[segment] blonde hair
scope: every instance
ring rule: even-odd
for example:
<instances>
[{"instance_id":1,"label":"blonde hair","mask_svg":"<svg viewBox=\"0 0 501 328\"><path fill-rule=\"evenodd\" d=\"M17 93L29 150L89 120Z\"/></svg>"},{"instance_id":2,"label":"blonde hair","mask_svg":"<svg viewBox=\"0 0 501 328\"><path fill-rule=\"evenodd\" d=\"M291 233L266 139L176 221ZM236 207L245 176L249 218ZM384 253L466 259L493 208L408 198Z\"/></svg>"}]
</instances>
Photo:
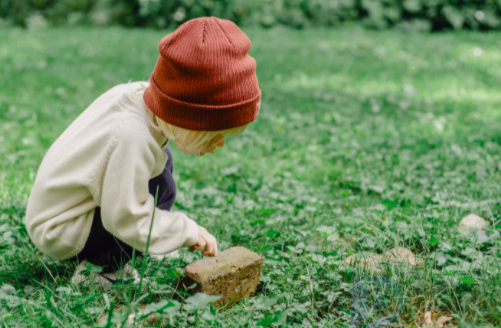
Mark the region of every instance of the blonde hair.
<instances>
[{"instance_id":1,"label":"blonde hair","mask_svg":"<svg viewBox=\"0 0 501 328\"><path fill-rule=\"evenodd\" d=\"M247 124L234 128L217 131L200 131L190 130L175 126L168 123L156 116L145 104L143 98L143 94L149 83L141 83L140 87L131 90L130 94L131 98L142 106L148 114L152 125L164 134L168 139L173 141L180 150L188 154L195 154L198 156L202 156L205 150L212 145L220 145L222 140L226 137L230 136L233 137L241 135L247 127Z\"/></svg>"}]
</instances>

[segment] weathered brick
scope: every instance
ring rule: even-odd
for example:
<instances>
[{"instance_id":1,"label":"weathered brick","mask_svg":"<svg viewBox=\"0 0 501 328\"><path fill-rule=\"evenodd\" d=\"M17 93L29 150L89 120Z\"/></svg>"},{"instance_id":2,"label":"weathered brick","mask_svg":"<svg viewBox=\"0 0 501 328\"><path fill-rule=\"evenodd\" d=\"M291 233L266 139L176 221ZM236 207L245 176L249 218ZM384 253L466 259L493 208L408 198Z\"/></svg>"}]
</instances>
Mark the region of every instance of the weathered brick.
<instances>
[{"instance_id":1,"label":"weathered brick","mask_svg":"<svg viewBox=\"0 0 501 328\"><path fill-rule=\"evenodd\" d=\"M240 246L236 246L228 249L220 253L214 257L207 257L200 260L196 261L185 267L186 271L186 276L181 280L180 288L188 287L192 285L196 282L197 286L191 290L192 293L201 292L210 295L220 295L223 297L213 303L215 307L219 307L227 302L228 308L234 305L243 298L253 296L259 282L259 278L262 268L263 258L258 254Z\"/></svg>"}]
</instances>

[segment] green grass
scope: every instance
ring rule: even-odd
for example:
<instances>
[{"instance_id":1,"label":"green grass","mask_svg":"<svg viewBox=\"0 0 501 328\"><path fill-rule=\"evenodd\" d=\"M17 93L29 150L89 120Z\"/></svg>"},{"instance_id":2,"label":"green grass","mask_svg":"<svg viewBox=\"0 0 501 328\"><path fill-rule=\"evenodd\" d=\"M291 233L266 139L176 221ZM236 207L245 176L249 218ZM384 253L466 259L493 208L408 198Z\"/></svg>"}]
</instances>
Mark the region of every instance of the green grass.
<instances>
[{"instance_id":1,"label":"green grass","mask_svg":"<svg viewBox=\"0 0 501 328\"><path fill-rule=\"evenodd\" d=\"M257 295L226 311L216 311L210 306L197 312L185 306L170 317L180 326L252 327L277 319L279 325L349 326L353 291L356 279L364 279L371 288L366 301L370 307L378 291L361 267L341 267L344 257L353 254L383 253L394 246L404 246L426 259L425 268L410 268L404 265L384 266L381 274L398 285L404 296L398 317L399 326L413 326L424 321L424 313L431 310L434 316L451 315L459 326L489 327L501 324L500 240L495 232L501 229L500 185L501 179L501 58L499 33L460 32L428 35L394 31L376 32L356 27L332 30L319 29L302 31L245 29L252 42L251 55L258 61L257 73L263 96L260 116L243 135L228 142L226 146L202 157L188 156L172 147L178 193L175 209L184 211L217 238L219 252L234 245L244 246L265 257ZM117 306L139 300L160 305L171 299L182 267L203 256L182 248L181 258L147 263L148 276L157 282L140 293L122 288L106 293L97 288L77 288L69 284L75 265L50 259L36 250L29 240L22 221L37 168L49 146L92 100L116 84L147 79L158 57L157 44L168 31L109 29L0 30L0 286L0 327L66 327L90 325L109 310L109 301ZM471 211L492 222L486 233L490 240L454 231L460 219ZM392 309L398 308L391 297L387 297ZM382 310L367 321L385 314Z\"/></svg>"}]
</instances>

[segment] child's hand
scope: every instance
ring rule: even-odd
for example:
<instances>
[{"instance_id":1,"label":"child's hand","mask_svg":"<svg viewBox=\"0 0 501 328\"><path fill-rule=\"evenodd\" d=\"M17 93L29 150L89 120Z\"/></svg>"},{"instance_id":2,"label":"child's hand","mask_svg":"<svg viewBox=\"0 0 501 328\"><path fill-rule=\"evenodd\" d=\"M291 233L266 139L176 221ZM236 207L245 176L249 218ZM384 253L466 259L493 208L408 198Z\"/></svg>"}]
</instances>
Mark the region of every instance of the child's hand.
<instances>
[{"instance_id":1,"label":"child's hand","mask_svg":"<svg viewBox=\"0 0 501 328\"><path fill-rule=\"evenodd\" d=\"M194 251L195 249L204 250L202 255L211 255L216 256L217 254L217 241L206 229L199 225L198 226L198 234L199 232L197 243L189 248L190 250ZM206 246L208 247L205 251L204 248Z\"/></svg>"}]
</instances>

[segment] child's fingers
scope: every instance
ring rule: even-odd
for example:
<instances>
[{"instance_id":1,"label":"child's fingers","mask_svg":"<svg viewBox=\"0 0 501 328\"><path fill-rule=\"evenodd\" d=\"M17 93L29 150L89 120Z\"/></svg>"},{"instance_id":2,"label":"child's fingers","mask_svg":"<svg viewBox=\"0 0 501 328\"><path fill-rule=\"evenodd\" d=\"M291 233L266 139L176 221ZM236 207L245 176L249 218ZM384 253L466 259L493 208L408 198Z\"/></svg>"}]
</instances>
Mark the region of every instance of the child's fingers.
<instances>
[{"instance_id":1,"label":"child's fingers","mask_svg":"<svg viewBox=\"0 0 501 328\"><path fill-rule=\"evenodd\" d=\"M210 236L210 243L211 247L208 253L211 255L215 256L217 253L217 240L212 236Z\"/></svg>"},{"instance_id":2,"label":"child's fingers","mask_svg":"<svg viewBox=\"0 0 501 328\"><path fill-rule=\"evenodd\" d=\"M206 245L206 241L202 238L200 238L195 246L194 246L196 249L203 250Z\"/></svg>"},{"instance_id":3,"label":"child's fingers","mask_svg":"<svg viewBox=\"0 0 501 328\"><path fill-rule=\"evenodd\" d=\"M213 256L217 255L217 242L216 238L211 235L211 237L210 235L213 245L213 251L212 255L215 255Z\"/></svg>"},{"instance_id":4,"label":"child's fingers","mask_svg":"<svg viewBox=\"0 0 501 328\"><path fill-rule=\"evenodd\" d=\"M214 252L214 241L209 237L208 236L207 244L207 248L205 252L203 252L207 255L208 254L213 254Z\"/></svg>"}]
</instances>

